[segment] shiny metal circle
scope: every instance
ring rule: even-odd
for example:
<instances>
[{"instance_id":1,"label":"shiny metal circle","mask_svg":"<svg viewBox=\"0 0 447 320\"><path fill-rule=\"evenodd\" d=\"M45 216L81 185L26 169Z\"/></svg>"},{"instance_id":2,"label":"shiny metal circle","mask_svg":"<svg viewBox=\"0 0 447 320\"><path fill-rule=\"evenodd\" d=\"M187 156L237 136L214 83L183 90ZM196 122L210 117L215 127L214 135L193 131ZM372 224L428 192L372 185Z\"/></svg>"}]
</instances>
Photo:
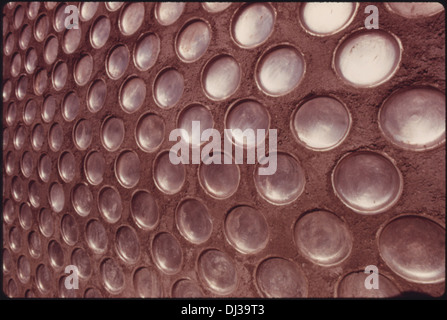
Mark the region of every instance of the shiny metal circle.
<instances>
[{"instance_id":1,"label":"shiny metal circle","mask_svg":"<svg viewBox=\"0 0 447 320\"><path fill-rule=\"evenodd\" d=\"M378 244L380 255L386 263L395 273L411 282L422 283L439 283L445 281L445 228L430 219L417 215L403 215L387 223L380 232L378 239Z\"/></svg>"},{"instance_id":2,"label":"shiny metal circle","mask_svg":"<svg viewBox=\"0 0 447 320\"><path fill-rule=\"evenodd\" d=\"M387 157L379 153L367 151L358 151L346 155L339 161L332 174L332 183L335 194L347 207L360 214L377 214L386 211L396 204L400 197L403 189L402 174L392 161Z\"/></svg>"},{"instance_id":3,"label":"shiny metal circle","mask_svg":"<svg viewBox=\"0 0 447 320\"><path fill-rule=\"evenodd\" d=\"M395 92L386 99L379 112L378 119L379 127L387 139L397 146L403 149L415 151L421 151L435 148L445 142L445 113L446 103L444 94L433 88L426 87L414 88L409 87Z\"/></svg>"}]
</instances>

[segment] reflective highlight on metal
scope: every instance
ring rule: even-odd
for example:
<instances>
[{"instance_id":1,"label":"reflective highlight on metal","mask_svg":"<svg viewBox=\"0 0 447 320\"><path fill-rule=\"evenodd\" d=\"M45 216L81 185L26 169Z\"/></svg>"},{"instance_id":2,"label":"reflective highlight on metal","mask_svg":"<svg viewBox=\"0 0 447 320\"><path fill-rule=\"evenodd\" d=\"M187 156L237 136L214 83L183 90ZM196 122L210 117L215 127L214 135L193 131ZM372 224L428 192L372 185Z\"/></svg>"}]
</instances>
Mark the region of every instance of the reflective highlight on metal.
<instances>
[{"instance_id":1,"label":"reflective highlight on metal","mask_svg":"<svg viewBox=\"0 0 447 320\"><path fill-rule=\"evenodd\" d=\"M384 103L380 110L378 123L386 138L399 147L405 149L417 151L421 151L434 148L445 142L445 118L446 108L445 95L433 88L407 88L394 93Z\"/></svg>"},{"instance_id":2,"label":"reflective highlight on metal","mask_svg":"<svg viewBox=\"0 0 447 320\"><path fill-rule=\"evenodd\" d=\"M403 297L411 293L437 297L445 292L445 11L439 3L372 3L379 9L379 30L365 28L365 3L350 3L110 2L10 2L3 6L2 95L2 169L3 291L8 297L65 298L180 298L199 297L288 298ZM221 133L214 149L222 163L173 164L168 157L174 144L169 133L181 127L190 152L210 159L211 141L193 141L193 121L200 121L200 134L211 127ZM237 132L230 138L223 129L277 130L277 148L269 150L270 131L258 141ZM366 289L364 268L369 265L378 266L379 289ZM65 7L74 4L79 11L78 28L65 28ZM67 265L78 267L79 289L65 287ZM277 155L277 170L271 175L260 175L260 169L268 165L260 160ZM235 163L235 149L243 149L243 163ZM257 150L255 163L247 163L248 151ZM264 154L257 148L265 144Z\"/></svg>"}]
</instances>

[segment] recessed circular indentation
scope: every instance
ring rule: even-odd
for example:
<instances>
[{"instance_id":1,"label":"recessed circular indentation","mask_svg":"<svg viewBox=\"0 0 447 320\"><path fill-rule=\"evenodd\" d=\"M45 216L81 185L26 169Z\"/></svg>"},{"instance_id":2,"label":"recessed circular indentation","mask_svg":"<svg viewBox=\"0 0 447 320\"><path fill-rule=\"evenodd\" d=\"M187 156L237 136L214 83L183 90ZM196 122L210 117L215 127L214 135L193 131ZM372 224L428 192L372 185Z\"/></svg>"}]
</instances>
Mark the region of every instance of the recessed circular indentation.
<instances>
[{"instance_id":1,"label":"recessed circular indentation","mask_svg":"<svg viewBox=\"0 0 447 320\"><path fill-rule=\"evenodd\" d=\"M181 163L173 164L170 159L170 154L173 151L162 151L157 157L154 161L153 177L156 185L161 191L167 194L174 194L180 191L184 184L186 177L186 171L185 166Z\"/></svg>"},{"instance_id":2,"label":"recessed circular indentation","mask_svg":"<svg viewBox=\"0 0 447 320\"><path fill-rule=\"evenodd\" d=\"M158 268L166 274L171 275L179 272L182 266L183 258L183 254L182 249L178 241L175 237L168 233L159 233L154 239L152 245L152 254L155 262Z\"/></svg>"},{"instance_id":3,"label":"recessed circular indentation","mask_svg":"<svg viewBox=\"0 0 447 320\"><path fill-rule=\"evenodd\" d=\"M37 111L37 104L34 99L29 99L31 100L28 100L25 106L23 116L23 121L24 121L26 125L31 125L35 118Z\"/></svg>"},{"instance_id":4,"label":"recessed circular indentation","mask_svg":"<svg viewBox=\"0 0 447 320\"><path fill-rule=\"evenodd\" d=\"M4 128L3 133L3 151L4 149L5 151L8 146L9 141L10 137L9 131L8 128Z\"/></svg>"},{"instance_id":5,"label":"recessed circular indentation","mask_svg":"<svg viewBox=\"0 0 447 320\"><path fill-rule=\"evenodd\" d=\"M142 267L136 271L133 277L133 283L135 290L139 297L144 298L158 298L162 296L162 287L160 279L156 272L152 271L145 267Z\"/></svg>"},{"instance_id":6,"label":"recessed circular indentation","mask_svg":"<svg viewBox=\"0 0 447 320\"><path fill-rule=\"evenodd\" d=\"M52 162L50 158L47 154L44 154L40 157L38 167L38 172L39 176L43 182L49 182L51 174L52 168Z\"/></svg>"},{"instance_id":7,"label":"recessed circular indentation","mask_svg":"<svg viewBox=\"0 0 447 320\"><path fill-rule=\"evenodd\" d=\"M60 4L59 4L54 13L53 20L53 26L56 32L60 32L67 28L65 26L65 21L67 17L67 15L65 11L67 5L66 3L62 3ZM66 11L72 12L74 12L70 10Z\"/></svg>"},{"instance_id":8,"label":"recessed circular indentation","mask_svg":"<svg viewBox=\"0 0 447 320\"><path fill-rule=\"evenodd\" d=\"M80 110L80 103L79 99L77 95L74 91L70 91L64 98L62 106L62 114L65 120L69 122L73 121L77 116Z\"/></svg>"},{"instance_id":9,"label":"recessed circular indentation","mask_svg":"<svg viewBox=\"0 0 447 320\"><path fill-rule=\"evenodd\" d=\"M345 106L337 100L331 97L317 97L303 103L293 114L291 122L291 129L298 141L311 150L320 151L325 151L330 150L340 145L347 136L351 125L351 117L349 112Z\"/></svg>"},{"instance_id":10,"label":"recessed circular indentation","mask_svg":"<svg viewBox=\"0 0 447 320\"><path fill-rule=\"evenodd\" d=\"M256 67L255 76L256 83L261 90L268 95L273 96L281 96L289 93L297 87L305 73L305 62L301 53L295 48L289 45L282 45L270 49L261 57Z\"/></svg>"},{"instance_id":11,"label":"recessed circular indentation","mask_svg":"<svg viewBox=\"0 0 447 320\"><path fill-rule=\"evenodd\" d=\"M157 203L153 195L143 189L134 193L131 200L131 204L130 211L131 209L131 214L137 225L141 228L146 230L150 230L154 228L157 224L159 220L159 212Z\"/></svg>"},{"instance_id":12,"label":"recessed circular indentation","mask_svg":"<svg viewBox=\"0 0 447 320\"><path fill-rule=\"evenodd\" d=\"M20 206L19 215L19 220L21 227L25 230L29 230L31 227L33 223L33 213L32 213L30 205L28 203L24 203Z\"/></svg>"},{"instance_id":13,"label":"recessed circular indentation","mask_svg":"<svg viewBox=\"0 0 447 320\"><path fill-rule=\"evenodd\" d=\"M72 200L72 204L75 210L80 216L84 217L90 214L93 207L94 202L93 195L89 188L87 184L81 183L75 186L72 190L71 198Z\"/></svg>"},{"instance_id":14,"label":"recessed circular indentation","mask_svg":"<svg viewBox=\"0 0 447 320\"><path fill-rule=\"evenodd\" d=\"M296 158L287 153L281 152L269 154L269 159L268 166L265 164L258 165L255 170L254 175L254 180L256 188L260 195L267 201L276 205L286 205L296 200L301 195L304 190L306 182L305 174L304 170ZM270 166L276 167L276 171L271 174ZM263 176L260 171L261 169L264 172ZM263 164L265 159L259 162Z\"/></svg>"},{"instance_id":15,"label":"recessed circular indentation","mask_svg":"<svg viewBox=\"0 0 447 320\"><path fill-rule=\"evenodd\" d=\"M104 81L100 79L93 81L89 88L87 95L87 106L90 112L95 113L101 110L104 105L107 93L107 87Z\"/></svg>"},{"instance_id":16,"label":"recessed circular indentation","mask_svg":"<svg viewBox=\"0 0 447 320\"><path fill-rule=\"evenodd\" d=\"M272 33L274 28L275 18L275 14L273 8L268 3L253 3L251 4L245 5L240 8L233 17L231 29L231 34L236 43L243 48L250 49L258 46L265 42Z\"/></svg>"},{"instance_id":17,"label":"recessed circular indentation","mask_svg":"<svg viewBox=\"0 0 447 320\"><path fill-rule=\"evenodd\" d=\"M115 164L115 174L118 181L123 187L127 188L131 188L135 187L138 183L140 179L140 160L137 154L133 151L126 150L122 152L117 158Z\"/></svg>"},{"instance_id":18,"label":"recessed circular indentation","mask_svg":"<svg viewBox=\"0 0 447 320\"><path fill-rule=\"evenodd\" d=\"M78 240L79 236L79 232L76 220L71 215L67 214L65 214L62 219L61 222L61 233L62 237L67 244L71 246L73 246Z\"/></svg>"},{"instance_id":19,"label":"recessed circular indentation","mask_svg":"<svg viewBox=\"0 0 447 320\"><path fill-rule=\"evenodd\" d=\"M416 283L439 283L445 281L445 229L436 223L427 218L414 215L406 215L393 220L387 224L380 233L378 242L380 255L388 266L397 274L408 281Z\"/></svg>"},{"instance_id":20,"label":"recessed circular indentation","mask_svg":"<svg viewBox=\"0 0 447 320\"><path fill-rule=\"evenodd\" d=\"M99 6L100 2L82 2L80 6L80 10L79 11L81 20L84 21L88 21L92 19L96 13L97 10Z\"/></svg>"},{"instance_id":21,"label":"recessed circular indentation","mask_svg":"<svg viewBox=\"0 0 447 320\"><path fill-rule=\"evenodd\" d=\"M294 240L297 247L303 256L318 265L325 266L329 266L337 264L345 260L350 254L352 246L352 237L345 223L336 215L326 211L314 211L299 218L294 228Z\"/></svg>"},{"instance_id":22,"label":"recessed circular indentation","mask_svg":"<svg viewBox=\"0 0 447 320\"><path fill-rule=\"evenodd\" d=\"M133 3L129 4L126 4L122 10L120 14L119 23L119 27L122 34L126 36L129 36L135 33L141 26L144 20L145 10L144 3Z\"/></svg>"},{"instance_id":23,"label":"recessed circular indentation","mask_svg":"<svg viewBox=\"0 0 447 320\"><path fill-rule=\"evenodd\" d=\"M400 148L415 151L422 151L435 148L445 142L445 129L446 109L445 95L436 89L427 87L413 88L410 87L396 91L384 102L379 112L379 126L386 138Z\"/></svg>"},{"instance_id":24,"label":"recessed circular indentation","mask_svg":"<svg viewBox=\"0 0 447 320\"><path fill-rule=\"evenodd\" d=\"M3 98L3 102L5 102L9 100L11 95L12 89L13 86L11 81L9 80L7 80L3 85L3 90L2 94Z\"/></svg>"},{"instance_id":25,"label":"recessed circular indentation","mask_svg":"<svg viewBox=\"0 0 447 320\"><path fill-rule=\"evenodd\" d=\"M25 298L35 298L37 297L35 293L34 294L33 290L29 289L25 292Z\"/></svg>"},{"instance_id":26,"label":"recessed circular indentation","mask_svg":"<svg viewBox=\"0 0 447 320\"><path fill-rule=\"evenodd\" d=\"M146 113L141 116L138 121L136 127L135 131L135 135L136 141L141 150L145 152L154 152L160 146L164 139L165 129L165 124L163 118L155 114L151 113Z\"/></svg>"},{"instance_id":27,"label":"recessed circular indentation","mask_svg":"<svg viewBox=\"0 0 447 320\"><path fill-rule=\"evenodd\" d=\"M115 240L116 250L122 260L131 264L135 263L138 259L140 254L140 246L138 237L135 231L131 228L127 226L122 226L117 230Z\"/></svg>"},{"instance_id":28,"label":"recessed circular indentation","mask_svg":"<svg viewBox=\"0 0 447 320\"><path fill-rule=\"evenodd\" d=\"M52 210L57 213L61 212L64 207L65 203L65 198L64 191L62 185L56 182L54 182L51 186L49 192L49 200Z\"/></svg>"},{"instance_id":29,"label":"recessed circular indentation","mask_svg":"<svg viewBox=\"0 0 447 320\"><path fill-rule=\"evenodd\" d=\"M175 298L200 298L204 297L204 295L199 285L195 282L191 280L187 279L181 279L175 283L172 289L172 297Z\"/></svg>"},{"instance_id":30,"label":"recessed circular indentation","mask_svg":"<svg viewBox=\"0 0 447 320\"><path fill-rule=\"evenodd\" d=\"M8 282L7 287L7 291L8 297L13 298L17 297L18 295L18 288L16 283L14 279L11 278Z\"/></svg>"},{"instance_id":31,"label":"recessed circular indentation","mask_svg":"<svg viewBox=\"0 0 447 320\"><path fill-rule=\"evenodd\" d=\"M111 30L111 23L109 18L105 16L99 16L95 21L90 31L90 42L93 48L98 49L103 47L109 38Z\"/></svg>"},{"instance_id":32,"label":"recessed circular indentation","mask_svg":"<svg viewBox=\"0 0 447 320\"><path fill-rule=\"evenodd\" d=\"M94 185L98 185L103 181L103 177L105 172L106 163L103 154L97 151L92 151L86 156L84 166L84 171L87 178L90 184Z\"/></svg>"},{"instance_id":33,"label":"recessed circular indentation","mask_svg":"<svg viewBox=\"0 0 447 320\"><path fill-rule=\"evenodd\" d=\"M238 206L230 211L226 217L224 227L225 233L228 240L233 247L240 252L246 254L253 254L258 252L265 248L269 240L269 229L265 217L257 210L249 206Z\"/></svg>"},{"instance_id":34,"label":"recessed circular indentation","mask_svg":"<svg viewBox=\"0 0 447 320\"><path fill-rule=\"evenodd\" d=\"M79 274L80 277L85 279L89 278L92 273L92 267L90 258L86 250L85 250L81 248L77 248L72 252L71 259L72 264L78 268Z\"/></svg>"},{"instance_id":35,"label":"recessed circular indentation","mask_svg":"<svg viewBox=\"0 0 447 320\"><path fill-rule=\"evenodd\" d=\"M36 272L36 283L40 291L44 293L50 291L53 285L53 274L50 268L43 264L41 264L37 267Z\"/></svg>"},{"instance_id":36,"label":"recessed circular indentation","mask_svg":"<svg viewBox=\"0 0 447 320\"><path fill-rule=\"evenodd\" d=\"M7 175L11 175L15 173L16 161L14 152L11 151L6 154L5 169ZM22 172L23 170L23 165L22 167Z\"/></svg>"},{"instance_id":37,"label":"recessed circular indentation","mask_svg":"<svg viewBox=\"0 0 447 320\"><path fill-rule=\"evenodd\" d=\"M74 156L70 151L66 151L62 153L61 154L58 161L58 168L59 174L63 181L67 183L71 182L74 178L76 174L76 161Z\"/></svg>"},{"instance_id":38,"label":"recessed circular indentation","mask_svg":"<svg viewBox=\"0 0 447 320\"><path fill-rule=\"evenodd\" d=\"M34 150L39 151L42 147L44 143L45 139L45 135L43 126L40 124L36 124L33 129L32 131L31 140L31 144Z\"/></svg>"},{"instance_id":39,"label":"recessed circular indentation","mask_svg":"<svg viewBox=\"0 0 447 320\"><path fill-rule=\"evenodd\" d=\"M21 170L23 175L27 178L29 178L31 175L34 167L33 158L31 153L27 151L25 151L22 156L21 161ZM11 174L13 173L11 172L8 173L8 167L9 169L8 162L8 157L10 153L8 153L7 158L7 166L6 170L8 174Z\"/></svg>"},{"instance_id":40,"label":"recessed circular indentation","mask_svg":"<svg viewBox=\"0 0 447 320\"><path fill-rule=\"evenodd\" d=\"M237 102L229 108L225 117L225 125L226 129L231 129L225 131L227 138L237 145L248 148L252 148L264 141L257 137L257 130L264 130L264 133L268 132L270 124L270 117L266 108L258 102L254 100L244 100ZM253 134L243 134L247 130Z\"/></svg>"},{"instance_id":41,"label":"recessed circular indentation","mask_svg":"<svg viewBox=\"0 0 447 320\"><path fill-rule=\"evenodd\" d=\"M92 141L93 135L93 125L91 120L87 119L82 119L77 122L77 123L74 128L73 135L73 140L76 147L80 150L86 150L90 145Z\"/></svg>"},{"instance_id":42,"label":"recessed circular indentation","mask_svg":"<svg viewBox=\"0 0 447 320\"><path fill-rule=\"evenodd\" d=\"M184 86L184 78L177 70L172 68L168 68L160 72L155 80L153 89L155 101L159 107L167 109L172 107L178 103L181 98L183 94Z\"/></svg>"},{"instance_id":43,"label":"recessed circular indentation","mask_svg":"<svg viewBox=\"0 0 447 320\"><path fill-rule=\"evenodd\" d=\"M9 232L9 247L10 247L12 251L16 253L20 251L22 246L22 237L21 233L19 229L15 227L12 227Z\"/></svg>"},{"instance_id":44,"label":"recessed circular indentation","mask_svg":"<svg viewBox=\"0 0 447 320\"><path fill-rule=\"evenodd\" d=\"M89 54L83 54L76 62L74 68L74 79L79 86L82 86L86 84L89 80L92 74L93 69L94 65L93 64L93 59L91 55Z\"/></svg>"},{"instance_id":45,"label":"recessed circular indentation","mask_svg":"<svg viewBox=\"0 0 447 320\"><path fill-rule=\"evenodd\" d=\"M20 33L19 40L19 46L22 50L26 50L28 48L30 40L31 40L32 36L32 28L27 24L25 25L24 25Z\"/></svg>"},{"instance_id":46,"label":"recessed circular indentation","mask_svg":"<svg viewBox=\"0 0 447 320\"><path fill-rule=\"evenodd\" d=\"M101 275L104 286L106 290L112 294L116 294L120 292L124 288L125 282L124 274L121 266L112 258L107 258L101 263L100 268Z\"/></svg>"},{"instance_id":47,"label":"recessed circular indentation","mask_svg":"<svg viewBox=\"0 0 447 320\"><path fill-rule=\"evenodd\" d=\"M19 74L21 69L22 63L21 57L19 53L18 52L13 55L13 56L10 63L10 73L12 77L17 77Z\"/></svg>"},{"instance_id":48,"label":"recessed circular indentation","mask_svg":"<svg viewBox=\"0 0 447 320\"><path fill-rule=\"evenodd\" d=\"M23 255L19 257L17 265L17 272L18 278L22 283L26 284L30 280L31 270L30 262L29 261L27 257Z\"/></svg>"},{"instance_id":49,"label":"recessed circular indentation","mask_svg":"<svg viewBox=\"0 0 447 320\"><path fill-rule=\"evenodd\" d=\"M75 28L67 29L64 33L62 44L63 51L67 54L71 54L75 52L78 48L80 44L82 36L82 32L80 24L77 24L78 28Z\"/></svg>"},{"instance_id":50,"label":"recessed circular indentation","mask_svg":"<svg viewBox=\"0 0 447 320\"><path fill-rule=\"evenodd\" d=\"M211 249L206 251L200 255L198 262L199 273L204 282L209 288L213 292L219 295L227 295L231 293L236 289L238 280L237 270L233 261L226 253L215 249Z\"/></svg>"},{"instance_id":51,"label":"recessed circular indentation","mask_svg":"<svg viewBox=\"0 0 447 320\"><path fill-rule=\"evenodd\" d=\"M304 28L311 34L319 36L325 36L334 34L346 28L352 21L357 10L358 4L354 3L302 3L300 10L300 18Z\"/></svg>"},{"instance_id":52,"label":"recessed circular indentation","mask_svg":"<svg viewBox=\"0 0 447 320\"><path fill-rule=\"evenodd\" d=\"M128 113L133 113L140 109L146 97L146 85L144 81L140 78L136 77L131 77L125 80L120 88L120 103L123 110Z\"/></svg>"},{"instance_id":53,"label":"recessed circular indentation","mask_svg":"<svg viewBox=\"0 0 447 320\"><path fill-rule=\"evenodd\" d=\"M223 11L233 4L230 2L203 2L202 5L203 8L207 11L211 13L215 13Z\"/></svg>"},{"instance_id":54,"label":"recessed circular indentation","mask_svg":"<svg viewBox=\"0 0 447 320\"><path fill-rule=\"evenodd\" d=\"M219 55L219 56L212 58L206 65L202 74L202 81L204 92L210 99L219 101L227 98L234 94L239 86L241 79L241 69L237 61L231 55Z\"/></svg>"},{"instance_id":55,"label":"recessed circular indentation","mask_svg":"<svg viewBox=\"0 0 447 320\"><path fill-rule=\"evenodd\" d=\"M303 271L298 265L288 260L281 258L269 258L260 263L256 271L256 282L259 289L265 297L272 298L298 298L307 297L308 289L307 280Z\"/></svg>"},{"instance_id":56,"label":"recessed circular indentation","mask_svg":"<svg viewBox=\"0 0 447 320\"><path fill-rule=\"evenodd\" d=\"M210 237L213 230L213 225L210 214L206 206L200 201L192 198L181 201L176 211L176 224L179 231L185 239L195 244L200 244L206 242Z\"/></svg>"},{"instance_id":57,"label":"recessed circular indentation","mask_svg":"<svg viewBox=\"0 0 447 320\"><path fill-rule=\"evenodd\" d=\"M109 50L108 56L106 60L106 70L108 75L110 79L115 80L119 79L123 76L126 70L129 63L129 51L125 45L118 45Z\"/></svg>"},{"instance_id":58,"label":"recessed circular indentation","mask_svg":"<svg viewBox=\"0 0 447 320\"><path fill-rule=\"evenodd\" d=\"M48 85L48 74L46 70L45 69L41 69L35 74L34 79L34 91L36 95L42 95L46 89Z\"/></svg>"},{"instance_id":59,"label":"recessed circular indentation","mask_svg":"<svg viewBox=\"0 0 447 320\"><path fill-rule=\"evenodd\" d=\"M29 199L31 204L34 208L38 208L40 206L41 196L40 198L41 187L36 181L32 180L29 183L28 187L28 191Z\"/></svg>"},{"instance_id":60,"label":"recessed circular indentation","mask_svg":"<svg viewBox=\"0 0 447 320\"><path fill-rule=\"evenodd\" d=\"M139 37L135 46L133 57L135 66L142 71L146 71L153 67L158 57L160 50L160 39L156 34L152 33L145 33Z\"/></svg>"},{"instance_id":61,"label":"recessed circular indentation","mask_svg":"<svg viewBox=\"0 0 447 320\"><path fill-rule=\"evenodd\" d=\"M211 39L211 32L210 28L207 23L201 20L194 20L187 23L180 31L176 39L176 48L177 54L182 61L188 63L196 61L202 57L205 53L210 43Z\"/></svg>"},{"instance_id":62,"label":"recessed circular indentation","mask_svg":"<svg viewBox=\"0 0 447 320\"><path fill-rule=\"evenodd\" d=\"M8 249L4 248L2 252L3 268L3 273L5 274L9 274L13 269L13 260L11 254Z\"/></svg>"},{"instance_id":63,"label":"recessed circular indentation","mask_svg":"<svg viewBox=\"0 0 447 320\"><path fill-rule=\"evenodd\" d=\"M101 129L101 139L102 143L107 150L112 152L118 150L124 139L125 129L123 120L115 117L108 117L103 123Z\"/></svg>"},{"instance_id":64,"label":"recessed circular indentation","mask_svg":"<svg viewBox=\"0 0 447 320\"><path fill-rule=\"evenodd\" d=\"M25 98L28 88L28 78L24 75L23 75L19 77L16 88L16 95L17 99L21 101L22 100Z\"/></svg>"},{"instance_id":65,"label":"recessed circular indentation","mask_svg":"<svg viewBox=\"0 0 447 320\"><path fill-rule=\"evenodd\" d=\"M124 3L125 2L105 2L105 7L106 7L108 11L113 12L118 10Z\"/></svg>"},{"instance_id":66,"label":"recessed circular indentation","mask_svg":"<svg viewBox=\"0 0 447 320\"><path fill-rule=\"evenodd\" d=\"M51 237L54 231L54 222L52 214L50 210L46 208L42 208L39 214L39 229L44 236L48 238L49 237Z\"/></svg>"},{"instance_id":67,"label":"recessed circular indentation","mask_svg":"<svg viewBox=\"0 0 447 320\"><path fill-rule=\"evenodd\" d=\"M16 214L15 206L14 205L13 201L6 199L3 205L3 219L9 224L10 224L14 221Z\"/></svg>"},{"instance_id":68,"label":"recessed circular indentation","mask_svg":"<svg viewBox=\"0 0 447 320\"><path fill-rule=\"evenodd\" d=\"M23 183L21 178L17 176L15 176L12 178L11 185L11 193L15 201L16 200L18 202L22 200L24 196Z\"/></svg>"},{"instance_id":69,"label":"recessed circular indentation","mask_svg":"<svg viewBox=\"0 0 447 320\"><path fill-rule=\"evenodd\" d=\"M62 126L58 123L54 123L51 127L49 133L48 140L49 146L51 150L56 152L59 151L62 146L63 142L64 134Z\"/></svg>"},{"instance_id":70,"label":"recessed circular indentation","mask_svg":"<svg viewBox=\"0 0 447 320\"><path fill-rule=\"evenodd\" d=\"M40 7L41 3L37 1L35 2L30 2L28 6L27 15L30 20L32 20L36 18L38 14Z\"/></svg>"},{"instance_id":71,"label":"recessed circular indentation","mask_svg":"<svg viewBox=\"0 0 447 320\"><path fill-rule=\"evenodd\" d=\"M182 140L187 142L194 147L198 147L202 144L201 137L205 130L213 128L214 123L212 115L210 110L206 107L202 105L198 104L191 104L185 108L181 111L178 117L177 124L177 129L183 129L182 134ZM196 121L195 125L192 124Z\"/></svg>"},{"instance_id":72,"label":"recessed circular indentation","mask_svg":"<svg viewBox=\"0 0 447 320\"><path fill-rule=\"evenodd\" d=\"M240 179L240 170L237 164L235 164L232 156L225 153L213 151L213 156L208 156L203 159L199 167L199 181L201 185L208 194L214 198L219 199L224 199L228 198L234 194L238 188Z\"/></svg>"},{"instance_id":73,"label":"recessed circular indentation","mask_svg":"<svg viewBox=\"0 0 447 320\"><path fill-rule=\"evenodd\" d=\"M334 53L333 66L338 75L352 86L363 87L375 87L387 81L394 75L398 68L400 63L402 52L402 46L399 39L385 31L377 30L368 30L364 31L358 31L343 40Z\"/></svg>"},{"instance_id":74,"label":"recessed circular indentation","mask_svg":"<svg viewBox=\"0 0 447 320\"><path fill-rule=\"evenodd\" d=\"M107 248L108 243L108 239L107 232L104 227L99 221L95 220L91 220L87 223L85 235L87 242L89 246L95 253L100 254L104 253Z\"/></svg>"},{"instance_id":75,"label":"recessed circular indentation","mask_svg":"<svg viewBox=\"0 0 447 320\"><path fill-rule=\"evenodd\" d=\"M380 154L374 152L364 151L359 151L347 155L341 159L335 168L332 175L332 181L334 192L346 206L358 213L365 214L375 214L383 212L392 207L398 200L402 192L402 177L400 172L391 160Z\"/></svg>"},{"instance_id":76,"label":"recessed circular indentation","mask_svg":"<svg viewBox=\"0 0 447 320\"><path fill-rule=\"evenodd\" d=\"M14 123L16 119L17 113L17 106L15 102L11 102L8 106L6 114L6 121L8 125L8 126L12 126Z\"/></svg>"},{"instance_id":77,"label":"recessed circular indentation","mask_svg":"<svg viewBox=\"0 0 447 320\"><path fill-rule=\"evenodd\" d=\"M68 74L68 67L66 63L62 61L58 61L54 66L52 73L52 82L53 86L56 91L60 91L65 85L67 80Z\"/></svg>"},{"instance_id":78,"label":"recessed circular indentation","mask_svg":"<svg viewBox=\"0 0 447 320\"><path fill-rule=\"evenodd\" d=\"M47 64L53 64L55 61L57 57L59 49L59 45L58 38L54 36L49 36L46 41L44 47L44 59Z\"/></svg>"},{"instance_id":79,"label":"recessed circular indentation","mask_svg":"<svg viewBox=\"0 0 447 320\"><path fill-rule=\"evenodd\" d=\"M101 189L98 196L98 207L100 212L106 221L110 223L116 223L121 217L123 211L123 207L120 194L118 192L115 188L110 186L106 186Z\"/></svg>"},{"instance_id":80,"label":"recessed circular indentation","mask_svg":"<svg viewBox=\"0 0 447 320\"><path fill-rule=\"evenodd\" d=\"M30 255L34 258L39 258L42 252L42 247L41 240L39 236L38 232L31 231L29 234L28 239L28 247Z\"/></svg>"},{"instance_id":81,"label":"recessed circular indentation","mask_svg":"<svg viewBox=\"0 0 447 320\"><path fill-rule=\"evenodd\" d=\"M46 14L42 14L36 19L34 27L34 34L36 41L41 42L44 40L48 33L50 25L50 22L48 17Z\"/></svg>"},{"instance_id":82,"label":"recessed circular indentation","mask_svg":"<svg viewBox=\"0 0 447 320\"><path fill-rule=\"evenodd\" d=\"M167 26L172 24L177 21L183 12L185 7L186 3L178 2L160 2L155 5L154 13L157 20L161 25Z\"/></svg>"},{"instance_id":83,"label":"recessed circular indentation","mask_svg":"<svg viewBox=\"0 0 447 320\"><path fill-rule=\"evenodd\" d=\"M8 56L12 53L14 48L15 42L14 34L10 32L6 37L5 39L4 50L5 55Z\"/></svg>"},{"instance_id":84,"label":"recessed circular indentation","mask_svg":"<svg viewBox=\"0 0 447 320\"><path fill-rule=\"evenodd\" d=\"M385 4L388 9L397 14L406 18L410 18L411 19L416 18L427 17L435 15L443 11L445 9L441 3L431 2L424 3L424 2L407 3L389 2Z\"/></svg>"},{"instance_id":85,"label":"recessed circular indentation","mask_svg":"<svg viewBox=\"0 0 447 320\"><path fill-rule=\"evenodd\" d=\"M45 98L42 105L41 115L44 122L49 123L53 121L56 111L57 106L57 102L55 98L51 95L49 95L45 97Z\"/></svg>"},{"instance_id":86,"label":"recessed circular indentation","mask_svg":"<svg viewBox=\"0 0 447 320\"><path fill-rule=\"evenodd\" d=\"M43 127L41 124L36 124L33 129L31 137L31 146L32 144L34 150L40 150L42 147L45 140L45 135Z\"/></svg>"},{"instance_id":87,"label":"recessed circular indentation","mask_svg":"<svg viewBox=\"0 0 447 320\"><path fill-rule=\"evenodd\" d=\"M386 277L381 274L378 274L378 280L377 280L380 284L378 288L373 290L365 288L365 284L366 278L370 275L362 271L349 273L341 279L337 287L336 297L341 298L384 298L395 297L400 295L400 291L392 281Z\"/></svg>"},{"instance_id":88,"label":"recessed circular indentation","mask_svg":"<svg viewBox=\"0 0 447 320\"><path fill-rule=\"evenodd\" d=\"M18 5L15 10L14 13L14 18L13 22L14 24L14 28L17 29L22 25L25 15L25 9L20 5Z\"/></svg>"},{"instance_id":89,"label":"recessed circular indentation","mask_svg":"<svg viewBox=\"0 0 447 320\"><path fill-rule=\"evenodd\" d=\"M84 298L90 298L88 299L95 298L103 298L103 296L101 292L98 289L94 288L89 288L85 291Z\"/></svg>"}]
</instances>

